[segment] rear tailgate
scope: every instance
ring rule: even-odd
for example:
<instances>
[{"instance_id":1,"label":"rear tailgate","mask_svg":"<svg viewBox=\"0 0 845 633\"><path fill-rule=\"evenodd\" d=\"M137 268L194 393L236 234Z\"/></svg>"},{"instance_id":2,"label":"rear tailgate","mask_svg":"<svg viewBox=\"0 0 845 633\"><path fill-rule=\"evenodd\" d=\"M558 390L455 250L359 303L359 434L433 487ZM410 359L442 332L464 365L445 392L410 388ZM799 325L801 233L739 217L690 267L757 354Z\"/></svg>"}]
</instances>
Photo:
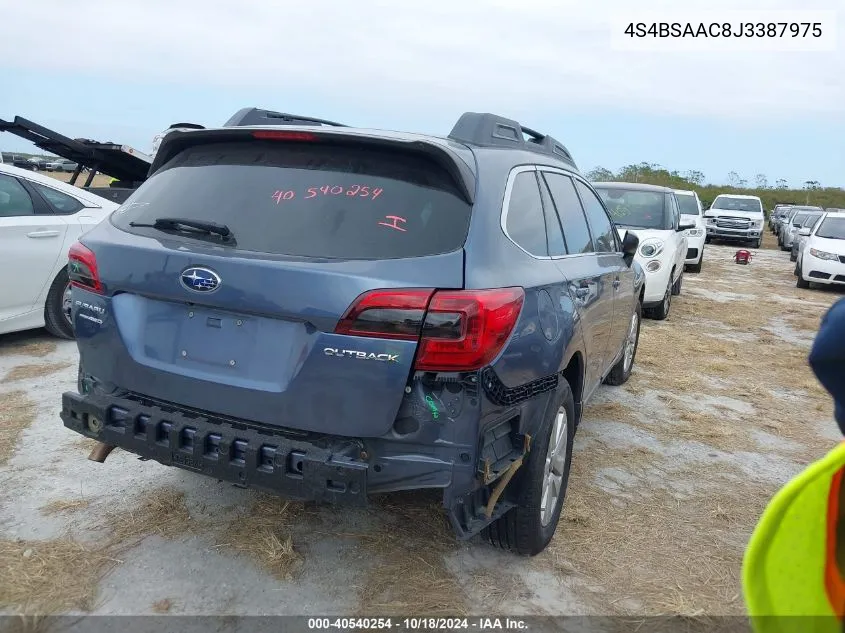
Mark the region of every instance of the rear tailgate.
<instances>
[{"instance_id":1,"label":"rear tailgate","mask_svg":"<svg viewBox=\"0 0 845 633\"><path fill-rule=\"evenodd\" d=\"M78 341L85 371L138 394L200 410L288 428L350 436L379 436L388 431L395 419L414 360L418 335L408 336L420 323L430 292L405 293L419 304L420 322L408 324L408 311L397 317L391 306L374 303L362 318L381 322L385 337L363 337L335 332L342 317L363 293L378 289L463 288L463 250L472 208L450 171L419 150L351 144L290 142L283 140L229 139L183 147L111 218L82 239L96 260L101 286L100 294L76 287ZM224 223L232 232L231 238L146 227L162 216ZM102 306L98 319L85 318L81 304Z\"/></svg>"}]
</instances>

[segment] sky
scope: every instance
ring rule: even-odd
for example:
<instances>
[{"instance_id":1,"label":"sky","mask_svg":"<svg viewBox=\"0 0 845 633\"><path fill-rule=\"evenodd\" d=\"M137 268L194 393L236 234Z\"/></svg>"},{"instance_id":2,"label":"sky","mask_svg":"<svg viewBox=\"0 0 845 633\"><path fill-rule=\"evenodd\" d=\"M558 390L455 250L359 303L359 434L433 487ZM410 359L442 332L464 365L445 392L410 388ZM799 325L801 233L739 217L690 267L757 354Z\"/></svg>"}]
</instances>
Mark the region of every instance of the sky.
<instances>
[{"instance_id":1,"label":"sky","mask_svg":"<svg viewBox=\"0 0 845 633\"><path fill-rule=\"evenodd\" d=\"M584 173L598 165L613 170L632 163L656 163L671 170L704 172L707 181L723 185L732 171L752 183L758 174L799 187L808 180L845 188L845 6L834 0L685 0L681 13L675 0L509 0L354 0L40 0L36 2L0 1L0 119L20 115L69 136L124 143L149 152L154 135L176 121L220 126L239 108L253 106L335 120L351 125L446 135L464 111L495 112L563 141ZM620 32L629 21L739 21L744 17L753 20L822 21L823 37L758 40L735 38L632 40ZM7 133L0 135L2 151L38 152L31 144Z\"/></svg>"}]
</instances>

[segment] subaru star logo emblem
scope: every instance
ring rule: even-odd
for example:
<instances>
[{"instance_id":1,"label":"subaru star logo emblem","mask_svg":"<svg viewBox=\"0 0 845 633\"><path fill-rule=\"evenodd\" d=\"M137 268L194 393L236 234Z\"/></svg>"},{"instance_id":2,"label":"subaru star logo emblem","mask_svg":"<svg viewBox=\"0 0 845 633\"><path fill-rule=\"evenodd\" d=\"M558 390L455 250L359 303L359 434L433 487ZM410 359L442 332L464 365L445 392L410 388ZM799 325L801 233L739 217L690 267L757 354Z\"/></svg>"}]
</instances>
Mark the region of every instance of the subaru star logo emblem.
<instances>
[{"instance_id":1,"label":"subaru star logo emblem","mask_svg":"<svg viewBox=\"0 0 845 633\"><path fill-rule=\"evenodd\" d=\"M189 267L182 272L180 279L182 285L188 290L207 293L215 290L220 286L221 280L217 274L208 268L196 267Z\"/></svg>"}]
</instances>

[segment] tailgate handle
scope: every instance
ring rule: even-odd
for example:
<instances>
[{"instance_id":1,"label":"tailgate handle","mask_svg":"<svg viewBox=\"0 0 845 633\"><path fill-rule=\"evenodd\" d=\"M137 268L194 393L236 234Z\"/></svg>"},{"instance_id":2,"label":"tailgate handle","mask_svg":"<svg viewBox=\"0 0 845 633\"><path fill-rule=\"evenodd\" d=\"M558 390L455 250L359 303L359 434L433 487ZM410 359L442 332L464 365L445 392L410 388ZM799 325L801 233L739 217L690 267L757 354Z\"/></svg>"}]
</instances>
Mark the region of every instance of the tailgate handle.
<instances>
[{"instance_id":1,"label":"tailgate handle","mask_svg":"<svg viewBox=\"0 0 845 633\"><path fill-rule=\"evenodd\" d=\"M27 237L31 238L54 237L59 236L59 231L53 230L42 230L40 231L36 231L28 233Z\"/></svg>"}]
</instances>

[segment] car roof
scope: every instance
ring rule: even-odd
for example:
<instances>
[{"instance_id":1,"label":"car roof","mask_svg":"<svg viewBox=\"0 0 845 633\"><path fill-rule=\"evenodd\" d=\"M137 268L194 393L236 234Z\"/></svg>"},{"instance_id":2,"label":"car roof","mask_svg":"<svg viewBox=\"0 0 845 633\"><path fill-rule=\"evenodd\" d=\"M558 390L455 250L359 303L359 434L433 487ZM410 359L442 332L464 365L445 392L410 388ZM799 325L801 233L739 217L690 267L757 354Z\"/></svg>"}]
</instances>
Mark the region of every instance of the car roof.
<instances>
[{"instance_id":1,"label":"car roof","mask_svg":"<svg viewBox=\"0 0 845 633\"><path fill-rule=\"evenodd\" d=\"M674 190L670 188L662 186L643 183L631 183L625 182L614 181L610 182L593 182L591 183L594 188L611 189L619 189L635 191L644 191L668 193L674 193Z\"/></svg>"},{"instance_id":2,"label":"car roof","mask_svg":"<svg viewBox=\"0 0 845 633\"><path fill-rule=\"evenodd\" d=\"M825 213L825 219L832 217L837 218L845 218L845 211L840 211L836 212L829 212Z\"/></svg>"},{"instance_id":3,"label":"car roof","mask_svg":"<svg viewBox=\"0 0 845 633\"><path fill-rule=\"evenodd\" d=\"M17 178L21 178L44 185L86 201L93 205L105 208L115 207L120 206L112 201L73 185L68 184L55 178L3 163L0 166L0 172Z\"/></svg>"},{"instance_id":4,"label":"car roof","mask_svg":"<svg viewBox=\"0 0 845 633\"><path fill-rule=\"evenodd\" d=\"M761 200L759 196L741 194L726 193L720 194L716 196L716 198L723 197L727 197L743 199L751 199L760 201Z\"/></svg>"},{"instance_id":5,"label":"car roof","mask_svg":"<svg viewBox=\"0 0 845 633\"><path fill-rule=\"evenodd\" d=\"M693 190L691 190L674 189L675 194L684 195L697 196L697 192Z\"/></svg>"}]
</instances>

